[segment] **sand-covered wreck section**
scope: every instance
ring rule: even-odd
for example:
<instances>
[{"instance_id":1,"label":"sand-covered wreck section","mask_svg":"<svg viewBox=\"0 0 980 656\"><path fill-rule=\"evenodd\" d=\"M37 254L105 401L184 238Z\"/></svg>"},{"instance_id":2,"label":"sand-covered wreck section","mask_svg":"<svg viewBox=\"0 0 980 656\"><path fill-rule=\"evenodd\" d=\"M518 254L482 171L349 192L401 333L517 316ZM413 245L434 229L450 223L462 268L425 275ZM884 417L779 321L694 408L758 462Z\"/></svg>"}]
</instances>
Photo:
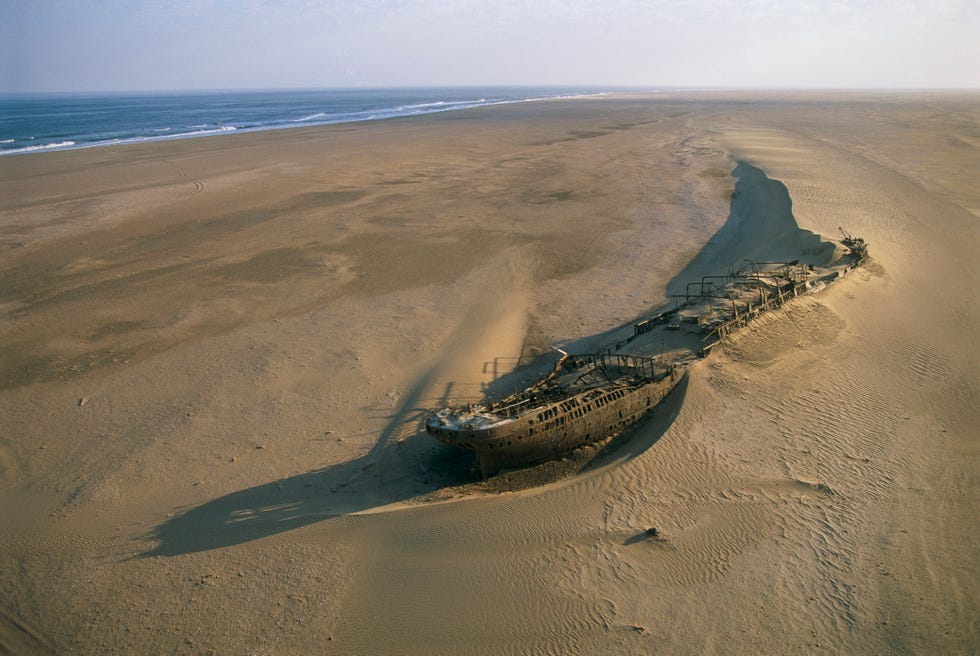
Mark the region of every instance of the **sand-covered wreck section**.
<instances>
[{"instance_id":1,"label":"sand-covered wreck section","mask_svg":"<svg viewBox=\"0 0 980 656\"><path fill-rule=\"evenodd\" d=\"M978 643L977 526L977 254L980 250L980 102L975 93L805 93L668 92L514 104L396 120L0 158L0 650L15 653L491 654L972 653ZM431 409L506 397L547 371L552 346L577 355L646 349L650 358L680 361L736 313L751 318L691 362L683 379L652 414L606 445L481 481L472 452L443 445L424 431ZM843 256L839 228L868 240L870 259L822 289L758 314L759 284L720 300L705 325L685 320L684 301L720 292L726 277L769 275L769 261L819 269Z\"/></svg>"}]
</instances>

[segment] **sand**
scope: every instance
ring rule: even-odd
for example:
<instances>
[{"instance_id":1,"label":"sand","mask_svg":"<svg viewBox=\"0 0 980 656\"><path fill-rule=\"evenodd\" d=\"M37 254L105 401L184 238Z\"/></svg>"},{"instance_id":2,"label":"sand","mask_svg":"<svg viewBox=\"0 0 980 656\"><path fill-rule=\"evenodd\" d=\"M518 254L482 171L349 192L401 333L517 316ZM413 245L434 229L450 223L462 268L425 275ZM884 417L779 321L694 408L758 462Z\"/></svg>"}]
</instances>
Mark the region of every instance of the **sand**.
<instances>
[{"instance_id":1,"label":"sand","mask_svg":"<svg viewBox=\"0 0 980 656\"><path fill-rule=\"evenodd\" d=\"M528 103L388 121L0 158L0 650L13 653L438 654L974 653L980 643L977 550L977 254L980 250L980 97L975 93L820 93L681 92ZM663 304L676 284L740 260L806 246L757 222L732 230L741 206L765 214L778 205L804 230L835 239L839 225L869 241L873 261L822 292L759 320L691 369L685 384L648 420L577 474L540 472L514 484L480 485L467 454L450 451L419 430L427 408L478 397L516 365L555 345L580 345ZM785 187L790 205L758 193L733 201L736 161L748 162Z\"/></svg>"}]
</instances>

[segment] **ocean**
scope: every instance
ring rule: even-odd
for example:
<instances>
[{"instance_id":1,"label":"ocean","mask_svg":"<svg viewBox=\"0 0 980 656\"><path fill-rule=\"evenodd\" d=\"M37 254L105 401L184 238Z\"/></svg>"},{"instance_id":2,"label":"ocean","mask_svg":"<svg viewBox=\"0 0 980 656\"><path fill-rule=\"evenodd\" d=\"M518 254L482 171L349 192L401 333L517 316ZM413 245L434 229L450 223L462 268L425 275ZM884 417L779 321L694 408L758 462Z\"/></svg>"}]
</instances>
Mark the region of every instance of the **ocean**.
<instances>
[{"instance_id":1,"label":"ocean","mask_svg":"<svg viewBox=\"0 0 980 656\"><path fill-rule=\"evenodd\" d=\"M186 138L227 133L382 119L541 99L602 94L602 89L554 87L497 87L491 88L353 89L188 92L178 93L118 93L0 94L0 155L20 154L128 143Z\"/></svg>"}]
</instances>

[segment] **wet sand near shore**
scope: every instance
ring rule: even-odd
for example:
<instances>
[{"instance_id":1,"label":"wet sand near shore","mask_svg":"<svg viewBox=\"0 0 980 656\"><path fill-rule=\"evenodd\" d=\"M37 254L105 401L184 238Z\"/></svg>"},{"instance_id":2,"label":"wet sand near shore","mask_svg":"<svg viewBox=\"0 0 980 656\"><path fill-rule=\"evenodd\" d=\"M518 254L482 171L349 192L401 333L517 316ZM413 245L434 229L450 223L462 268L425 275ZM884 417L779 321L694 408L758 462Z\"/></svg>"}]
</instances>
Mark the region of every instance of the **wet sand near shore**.
<instances>
[{"instance_id":1,"label":"wet sand near shore","mask_svg":"<svg viewBox=\"0 0 980 656\"><path fill-rule=\"evenodd\" d=\"M435 654L972 653L979 641L977 576L977 319L980 99L976 94L771 94L687 92L528 103L388 121L0 158L0 646L12 653L238 653ZM789 217L803 230L834 239L839 226L868 240L873 261L822 292L761 318L698 364L662 407L590 464L555 465L534 480L479 484L469 455L446 448L420 430L427 409L480 397L515 366L554 345L581 345L665 303L677 284L748 258L785 258L810 246L764 217ZM786 197L752 192L733 199L736 161L746 161L786 188ZM743 209L755 221L731 221Z\"/></svg>"}]
</instances>

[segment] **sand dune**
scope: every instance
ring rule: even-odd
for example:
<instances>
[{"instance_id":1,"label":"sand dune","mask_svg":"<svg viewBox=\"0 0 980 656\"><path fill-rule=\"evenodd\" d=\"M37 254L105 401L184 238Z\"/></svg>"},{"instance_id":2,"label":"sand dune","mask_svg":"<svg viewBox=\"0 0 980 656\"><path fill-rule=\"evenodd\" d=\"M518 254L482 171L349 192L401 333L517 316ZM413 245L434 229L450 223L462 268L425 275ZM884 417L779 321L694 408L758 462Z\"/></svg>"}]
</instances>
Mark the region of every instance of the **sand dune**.
<instances>
[{"instance_id":1,"label":"sand dune","mask_svg":"<svg viewBox=\"0 0 980 656\"><path fill-rule=\"evenodd\" d=\"M12 653L237 653L436 654L973 653L979 641L977 576L977 294L980 105L975 94L749 94L693 92L500 106L410 119L0 159L0 592L0 646ZM425 410L506 383L513 364L555 344L583 346L665 302L680 283L744 259L824 258L839 226L870 241L872 261L823 291L759 319L698 365L658 412L586 466L593 453L494 485L480 484L468 455L446 449L418 430Z\"/></svg>"}]
</instances>

